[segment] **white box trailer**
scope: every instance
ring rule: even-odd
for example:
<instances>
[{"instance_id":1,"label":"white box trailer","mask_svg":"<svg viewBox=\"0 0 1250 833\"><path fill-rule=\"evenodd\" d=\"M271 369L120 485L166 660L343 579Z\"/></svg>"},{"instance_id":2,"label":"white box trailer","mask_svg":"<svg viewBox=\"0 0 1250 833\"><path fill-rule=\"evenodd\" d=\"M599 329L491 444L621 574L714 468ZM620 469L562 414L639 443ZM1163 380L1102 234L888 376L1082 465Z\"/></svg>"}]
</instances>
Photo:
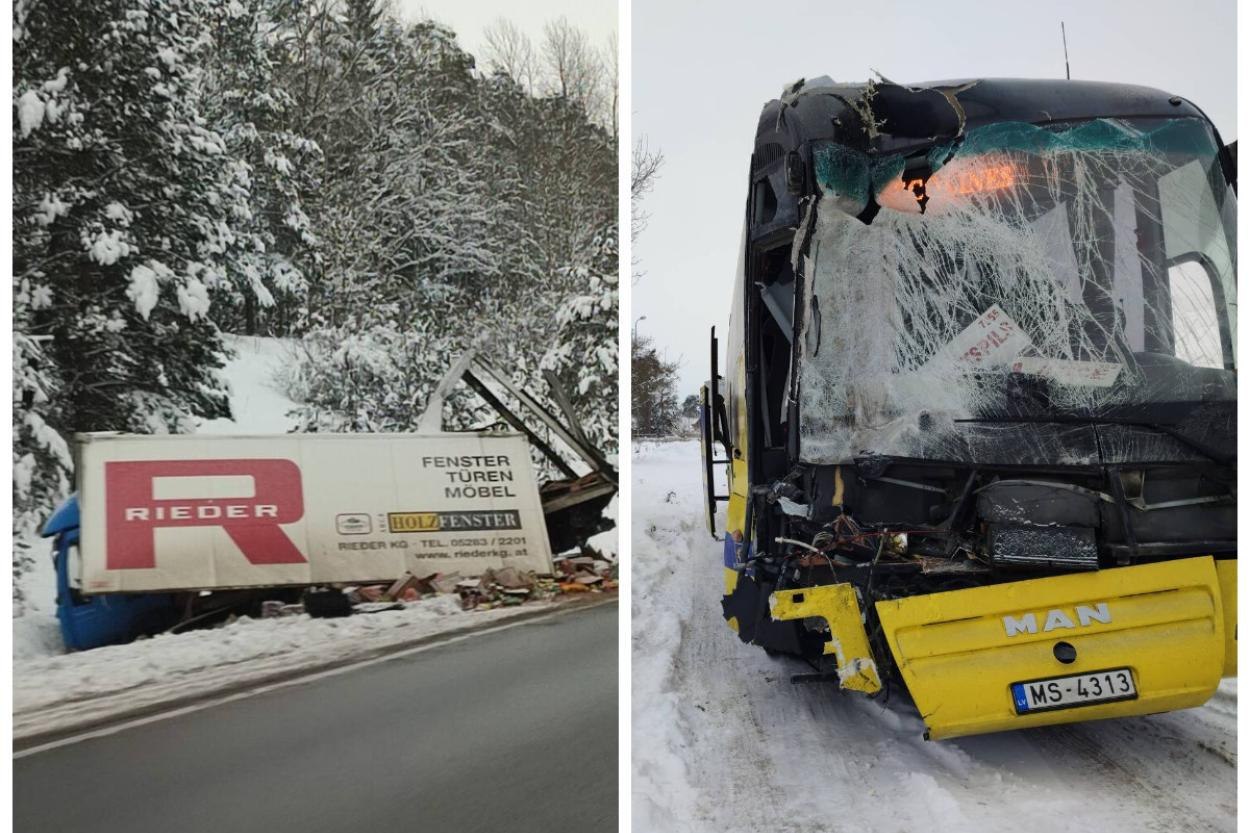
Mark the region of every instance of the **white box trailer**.
<instances>
[{"instance_id":1,"label":"white box trailer","mask_svg":"<svg viewBox=\"0 0 1250 833\"><path fill-rule=\"evenodd\" d=\"M552 563L542 506L526 440L521 435L493 433L417 434L296 434L259 436L108 434L79 434L79 493L81 517L81 593L93 594L391 581L409 570L420 577L453 571L468 575L506 566L550 574Z\"/></svg>"}]
</instances>

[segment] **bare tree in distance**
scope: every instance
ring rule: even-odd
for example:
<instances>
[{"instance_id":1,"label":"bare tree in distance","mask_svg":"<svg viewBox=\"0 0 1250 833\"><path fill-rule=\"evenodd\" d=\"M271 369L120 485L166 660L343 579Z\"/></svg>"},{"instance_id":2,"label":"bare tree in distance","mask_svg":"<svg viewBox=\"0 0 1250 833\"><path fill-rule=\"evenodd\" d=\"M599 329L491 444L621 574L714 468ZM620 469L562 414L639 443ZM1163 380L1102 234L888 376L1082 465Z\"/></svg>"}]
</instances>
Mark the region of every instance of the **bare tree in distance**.
<instances>
[{"instance_id":1,"label":"bare tree in distance","mask_svg":"<svg viewBox=\"0 0 1250 833\"><path fill-rule=\"evenodd\" d=\"M585 33L563 17L545 24L540 48L536 48L529 36L510 20L500 17L484 29L483 58L492 71L507 74L526 92L535 95L563 97L589 114L595 122L616 133L618 126L617 110L619 80L616 35L611 35L601 49L594 48Z\"/></svg>"},{"instance_id":2,"label":"bare tree in distance","mask_svg":"<svg viewBox=\"0 0 1250 833\"><path fill-rule=\"evenodd\" d=\"M534 93L537 70L537 60L532 43L528 36L509 20L501 17L497 19L483 30L485 45L483 49L485 57L493 71L504 73L510 77L527 93Z\"/></svg>"},{"instance_id":3,"label":"bare tree in distance","mask_svg":"<svg viewBox=\"0 0 1250 833\"><path fill-rule=\"evenodd\" d=\"M662 151L651 150L645 137L635 142L632 152L631 181L631 240L636 242L641 233L645 229L649 216L641 207L642 198L653 188L663 161ZM633 268L632 281L636 284L643 274L637 267L639 262L635 256L632 264Z\"/></svg>"},{"instance_id":4,"label":"bare tree in distance","mask_svg":"<svg viewBox=\"0 0 1250 833\"><path fill-rule=\"evenodd\" d=\"M605 73L602 60L590 44L586 34L562 16L544 25L542 60L545 66L550 93L566 98L589 113L602 113L602 91Z\"/></svg>"}]
</instances>

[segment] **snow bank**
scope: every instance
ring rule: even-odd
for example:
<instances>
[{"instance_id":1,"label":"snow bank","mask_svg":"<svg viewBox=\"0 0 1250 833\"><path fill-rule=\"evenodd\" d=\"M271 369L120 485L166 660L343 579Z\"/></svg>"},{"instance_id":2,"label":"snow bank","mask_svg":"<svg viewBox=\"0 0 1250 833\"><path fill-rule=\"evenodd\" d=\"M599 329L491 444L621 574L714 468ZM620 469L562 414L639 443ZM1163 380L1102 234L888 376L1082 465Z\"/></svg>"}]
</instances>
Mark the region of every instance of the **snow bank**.
<instances>
[{"instance_id":1,"label":"snow bank","mask_svg":"<svg viewBox=\"0 0 1250 833\"><path fill-rule=\"evenodd\" d=\"M248 434L287 433L295 427L295 420L286 415L298 406L279 390L276 380L281 370L292 362L297 342L290 339L227 335L222 340L235 355L227 364L221 374L230 383L232 419L203 420L198 427L199 433L220 434Z\"/></svg>"},{"instance_id":2,"label":"snow bank","mask_svg":"<svg viewBox=\"0 0 1250 833\"><path fill-rule=\"evenodd\" d=\"M61 654L65 651L55 613L55 573L52 562L50 541L32 535L13 542L15 547L27 547L34 557L34 567L17 579L23 596L22 615L13 617L13 662Z\"/></svg>"},{"instance_id":3,"label":"snow bank","mask_svg":"<svg viewBox=\"0 0 1250 833\"><path fill-rule=\"evenodd\" d=\"M811 670L805 664L741 644L721 619L721 545L708 536L703 526L698 444L693 441L640 444L634 447L632 540L633 672L633 815L635 831L669 830L679 833L783 830L976 831L1050 831L1234 830L1236 826L1236 680L1227 680L1203 708L1146 717L1094 722L937 742L922 741L923 723L907 696L896 690L884 704L821 685L791 685L789 675Z\"/></svg>"},{"instance_id":4,"label":"snow bank","mask_svg":"<svg viewBox=\"0 0 1250 833\"><path fill-rule=\"evenodd\" d=\"M685 672L676 659L682 635L695 611L690 595L694 588L682 578L709 574L688 563L700 558L718 560L715 542L706 536L699 513L701 485L691 443L636 443L633 454L633 516L631 520L632 694L633 823L635 831L706 829L706 824L696 824L702 791L715 786L700 778L699 763L694 756L697 739L691 736L690 709L704 708L702 697L692 702L685 697ZM710 599L718 586L710 583L700 591ZM677 818L691 821L683 827L669 827ZM693 482L687 467L696 472Z\"/></svg>"}]
</instances>

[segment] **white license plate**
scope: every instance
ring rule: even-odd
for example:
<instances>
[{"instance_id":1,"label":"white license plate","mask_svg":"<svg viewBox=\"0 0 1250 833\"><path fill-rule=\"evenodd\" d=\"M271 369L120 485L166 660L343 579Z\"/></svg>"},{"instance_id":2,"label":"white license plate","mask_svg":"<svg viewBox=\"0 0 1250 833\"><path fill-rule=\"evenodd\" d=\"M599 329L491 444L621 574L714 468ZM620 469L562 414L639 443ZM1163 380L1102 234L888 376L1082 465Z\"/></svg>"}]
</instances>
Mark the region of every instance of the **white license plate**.
<instances>
[{"instance_id":1,"label":"white license plate","mask_svg":"<svg viewBox=\"0 0 1250 833\"><path fill-rule=\"evenodd\" d=\"M1014 683L1011 687L1013 700L1017 714L1024 714L1047 710L1066 708L1096 703L1137 698L1137 692L1131 669L1119 668L1076 675Z\"/></svg>"}]
</instances>

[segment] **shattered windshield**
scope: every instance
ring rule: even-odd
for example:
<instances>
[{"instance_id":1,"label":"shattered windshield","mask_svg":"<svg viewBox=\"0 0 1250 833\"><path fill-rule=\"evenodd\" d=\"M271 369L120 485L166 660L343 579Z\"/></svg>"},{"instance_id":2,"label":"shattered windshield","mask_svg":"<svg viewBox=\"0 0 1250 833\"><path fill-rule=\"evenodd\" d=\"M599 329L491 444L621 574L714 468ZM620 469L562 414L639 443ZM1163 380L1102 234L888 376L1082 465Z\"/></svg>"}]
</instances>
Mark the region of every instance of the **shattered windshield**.
<instances>
[{"instance_id":1,"label":"shattered windshield","mask_svg":"<svg viewBox=\"0 0 1250 833\"><path fill-rule=\"evenodd\" d=\"M829 142L813 151L821 192L803 265L807 279L801 319L798 384L801 457L808 462L833 463L872 453L910 457L967 457L971 433L995 424L1034 432L1049 419L1068 426L1077 420L1177 426L1192 416L1233 410L1235 399L1235 198L1223 175L1213 134L1201 119L1099 119L1046 127L1007 121L969 130L959 141L914 153L876 156ZM1152 458L1150 443L1172 442L1160 431L1147 431L1119 451L1122 458ZM1199 420L1208 434L1228 420ZM1062 442L1044 454L1063 455Z\"/></svg>"}]
</instances>

